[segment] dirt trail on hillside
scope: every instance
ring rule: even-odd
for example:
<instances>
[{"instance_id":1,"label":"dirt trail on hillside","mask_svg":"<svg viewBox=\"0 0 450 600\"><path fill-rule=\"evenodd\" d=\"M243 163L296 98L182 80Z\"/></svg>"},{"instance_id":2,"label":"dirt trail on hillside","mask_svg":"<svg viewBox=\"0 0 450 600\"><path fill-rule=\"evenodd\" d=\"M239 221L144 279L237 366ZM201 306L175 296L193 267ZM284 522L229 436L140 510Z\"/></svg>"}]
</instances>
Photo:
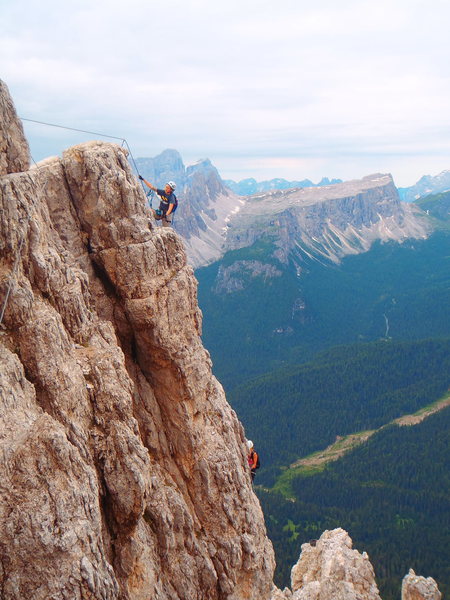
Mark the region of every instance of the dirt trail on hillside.
<instances>
[{"instance_id":1,"label":"dirt trail on hillside","mask_svg":"<svg viewBox=\"0 0 450 600\"><path fill-rule=\"evenodd\" d=\"M375 430L370 430L356 433L343 437L337 436L336 441L325 449L297 461L290 465L290 468L307 467L319 467L331 462L335 461L354 448L368 440L372 435L391 424L395 424L401 426L412 426L418 424L431 415L445 408L450 405L450 394L444 398L436 402L429 407L413 414L402 416Z\"/></svg>"},{"instance_id":2,"label":"dirt trail on hillside","mask_svg":"<svg viewBox=\"0 0 450 600\"><path fill-rule=\"evenodd\" d=\"M401 426L406 425L415 425L421 422L426 418L450 405L450 396L449 396L431 406L429 409L422 412L411 415L406 415L395 420L391 423L397 424Z\"/></svg>"}]
</instances>

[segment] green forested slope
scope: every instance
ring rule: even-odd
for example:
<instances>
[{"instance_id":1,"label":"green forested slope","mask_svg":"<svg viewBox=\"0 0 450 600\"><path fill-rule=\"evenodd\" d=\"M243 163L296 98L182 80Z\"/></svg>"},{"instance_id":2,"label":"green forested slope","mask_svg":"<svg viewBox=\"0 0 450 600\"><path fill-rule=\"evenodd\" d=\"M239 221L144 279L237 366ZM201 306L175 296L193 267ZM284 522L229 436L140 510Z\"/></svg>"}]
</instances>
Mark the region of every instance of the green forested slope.
<instances>
[{"instance_id":1,"label":"green forested slope","mask_svg":"<svg viewBox=\"0 0 450 600\"><path fill-rule=\"evenodd\" d=\"M434 226L440 229L450 229L450 192L448 191L442 193L431 195L421 198L414 203L428 213L431 217L435 219Z\"/></svg>"},{"instance_id":2,"label":"green forested slope","mask_svg":"<svg viewBox=\"0 0 450 600\"><path fill-rule=\"evenodd\" d=\"M255 246L228 253L221 262L196 271L199 282L199 304L204 314L203 339L212 356L215 372L227 391L254 376L283 366L308 361L318 351L335 345L364 342L385 338L408 340L450 335L450 235L439 231L427 240L398 243L377 244L367 253L348 257L338 266L306 262L299 278L294 265L282 266L272 257L273 248L269 242L258 242ZM214 287L220 266L226 267L237 260L257 260L277 265L282 274L271 279L260 277L249 278L243 273L244 289L233 293L214 293Z\"/></svg>"},{"instance_id":3,"label":"green forested slope","mask_svg":"<svg viewBox=\"0 0 450 600\"><path fill-rule=\"evenodd\" d=\"M450 592L448 520L449 516L448 448L449 410L445 411L412 428L390 427L373 436L368 444L330 466L324 473L291 481L297 502L262 489L275 483L281 471L297 459L329 445L338 436L379 427L404 414L411 413L441 397L450 385L450 236L446 230L448 198L434 198L424 207L443 227L427 240L374 245L369 252L346 258L340 266L305 262L299 277L295 264L282 265L275 260L270 239L225 255L224 260L196 272L199 282L199 303L204 315L203 340L212 357L215 373L224 385L228 398L260 452L263 465L256 480L277 558L277 580L280 585L288 584L288 574L300 551L300 543L319 536L324 529L340 526L348 530L358 550L367 550L375 567L384 600L399 599L399 583L410 567L423 575L436 577L442 591ZM214 293L218 271L244 259L275 265L281 274L275 278L249 277L244 268L241 275L245 288L233 293Z\"/></svg>"},{"instance_id":4,"label":"green forested slope","mask_svg":"<svg viewBox=\"0 0 450 600\"><path fill-rule=\"evenodd\" d=\"M410 427L390 426L372 437L369 441L338 461L329 465L323 473L295 479L292 485L297 501L289 501L278 495L260 489L256 490L262 503L270 536L274 544L277 557L277 581L279 585L287 584L291 566L298 559L301 543L319 536L324 529L342 527L348 531L357 549L367 551L374 567L383 600L399 599L401 579L412 568L422 575L435 577L443 594L450 592L450 444L450 407L425 419L421 424Z\"/></svg>"},{"instance_id":5,"label":"green forested slope","mask_svg":"<svg viewBox=\"0 0 450 600\"><path fill-rule=\"evenodd\" d=\"M367 429L375 429L406 413L412 413L440 397L447 390L450 383L450 339L403 342L386 341L333 348L318 355L313 362L280 370L258 378L234 389L227 397L243 422L248 434L258 446L264 459L265 468L260 475L264 483L270 483L277 472L266 468L289 464L298 458L325 447L334 441L337 436Z\"/></svg>"}]
</instances>

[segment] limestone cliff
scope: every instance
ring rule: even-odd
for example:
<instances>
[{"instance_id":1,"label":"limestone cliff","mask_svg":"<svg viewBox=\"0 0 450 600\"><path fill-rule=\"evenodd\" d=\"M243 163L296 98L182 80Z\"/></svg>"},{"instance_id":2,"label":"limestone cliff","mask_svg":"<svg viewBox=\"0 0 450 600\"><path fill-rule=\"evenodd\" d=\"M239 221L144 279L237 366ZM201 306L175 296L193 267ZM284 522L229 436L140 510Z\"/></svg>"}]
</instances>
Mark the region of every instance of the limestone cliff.
<instances>
[{"instance_id":1,"label":"limestone cliff","mask_svg":"<svg viewBox=\"0 0 450 600\"><path fill-rule=\"evenodd\" d=\"M218 600L269 599L274 565L273 552L265 532L263 516L247 472L243 429L226 401L222 387L212 375L210 359L200 340L201 320L192 268L188 265L182 242L174 231L155 227L145 208L145 196L129 166L124 148L95 141L68 149L61 158L50 159L27 171L28 149L4 83L0 105L0 209L0 488L0 595L3 600L115 599L120 600Z\"/></svg>"},{"instance_id":2,"label":"limestone cliff","mask_svg":"<svg viewBox=\"0 0 450 600\"><path fill-rule=\"evenodd\" d=\"M8 89L2 80L0 80L0 176L5 174L19 172L28 169L30 165L30 155L28 145L24 135L22 124L18 121L14 105Z\"/></svg>"}]
</instances>

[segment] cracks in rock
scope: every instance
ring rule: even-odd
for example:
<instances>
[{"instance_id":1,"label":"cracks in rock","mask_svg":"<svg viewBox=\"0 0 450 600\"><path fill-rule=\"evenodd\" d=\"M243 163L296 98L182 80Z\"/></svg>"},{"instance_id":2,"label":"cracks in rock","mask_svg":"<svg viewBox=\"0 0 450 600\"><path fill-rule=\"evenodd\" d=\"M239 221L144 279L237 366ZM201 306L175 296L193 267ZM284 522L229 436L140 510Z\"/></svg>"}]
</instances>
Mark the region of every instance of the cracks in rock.
<instances>
[{"instance_id":1,"label":"cracks in rock","mask_svg":"<svg viewBox=\"0 0 450 600\"><path fill-rule=\"evenodd\" d=\"M99 279L103 286L105 292L108 297L114 301L118 301L119 299L116 289L108 274L102 267L98 260L96 255L93 250L90 254L91 262L95 276Z\"/></svg>"}]
</instances>

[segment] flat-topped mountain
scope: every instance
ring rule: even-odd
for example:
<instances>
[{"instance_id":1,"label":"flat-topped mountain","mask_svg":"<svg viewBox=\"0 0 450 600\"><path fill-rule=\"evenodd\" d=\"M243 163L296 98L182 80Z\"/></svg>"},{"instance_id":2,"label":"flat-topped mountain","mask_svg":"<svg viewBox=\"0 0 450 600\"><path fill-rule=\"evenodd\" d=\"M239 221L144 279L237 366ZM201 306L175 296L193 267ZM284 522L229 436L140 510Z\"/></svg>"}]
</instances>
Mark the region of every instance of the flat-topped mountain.
<instances>
[{"instance_id":1,"label":"flat-topped mountain","mask_svg":"<svg viewBox=\"0 0 450 600\"><path fill-rule=\"evenodd\" d=\"M424 238L432 230L424 212L415 206L401 203L397 190L390 175L375 174L357 180L321 187L279 190L249 197L239 211L230 218L225 245L226 249L230 250L251 245L258 239L265 236L274 240L277 247L277 257L285 263L291 253L297 256L305 255L338 262L343 256L367 251L375 240L394 240L400 242L408 238Z\"/></svg>"}]
</instances>

